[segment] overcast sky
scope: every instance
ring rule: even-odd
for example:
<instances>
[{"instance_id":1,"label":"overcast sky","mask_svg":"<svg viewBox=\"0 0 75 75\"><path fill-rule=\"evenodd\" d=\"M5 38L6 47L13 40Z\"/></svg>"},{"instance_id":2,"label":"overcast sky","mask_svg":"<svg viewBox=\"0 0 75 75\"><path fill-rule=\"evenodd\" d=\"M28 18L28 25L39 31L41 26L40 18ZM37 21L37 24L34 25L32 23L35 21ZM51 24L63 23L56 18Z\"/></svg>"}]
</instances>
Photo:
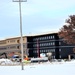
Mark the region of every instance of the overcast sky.
<instances>
[{"instance_id":1,"label":"overcast sky","mask_svg":"<svg viewBox=\"0 0 75 75\"><path fill-rule=\"evenodd\" d=\"M59 30L63 25L65 23L65 19L67 19L69 15L71 15L75 14L75 0L28 0L27 2L23 2L22 5L22 23L23 31L23 35L33 34L35 33L39 33L53 31ZM12 0L0 0L0 38L4 38L11 37L20 36L19 17L19 7L17 2L12 2Z\"/></svg>"}]
</instances>

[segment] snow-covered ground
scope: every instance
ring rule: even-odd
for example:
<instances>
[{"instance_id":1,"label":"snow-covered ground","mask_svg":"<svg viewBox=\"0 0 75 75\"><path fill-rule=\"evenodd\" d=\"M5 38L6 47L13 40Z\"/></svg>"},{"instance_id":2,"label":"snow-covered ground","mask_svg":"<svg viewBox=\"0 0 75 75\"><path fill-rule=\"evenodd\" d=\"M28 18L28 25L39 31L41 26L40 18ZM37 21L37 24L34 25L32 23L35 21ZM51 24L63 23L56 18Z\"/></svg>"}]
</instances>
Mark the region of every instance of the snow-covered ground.
<instances>
[{"instance_id":1,"label":"snow-covered ground","mask_svg":"<svg viewBox=\"0 0 75 75\"><path fill-rule=\"evenodd\" d=\"M75 60L68 62L63 62L59 63L61 62L57 62L49 63L51 62L43 63L37 64L39 63L35 64L25 65L24 68L24 70L21 70L21 66L20 65L18 66L0 66L0 75L75 75Z\"/></svg>"}]
</instances>

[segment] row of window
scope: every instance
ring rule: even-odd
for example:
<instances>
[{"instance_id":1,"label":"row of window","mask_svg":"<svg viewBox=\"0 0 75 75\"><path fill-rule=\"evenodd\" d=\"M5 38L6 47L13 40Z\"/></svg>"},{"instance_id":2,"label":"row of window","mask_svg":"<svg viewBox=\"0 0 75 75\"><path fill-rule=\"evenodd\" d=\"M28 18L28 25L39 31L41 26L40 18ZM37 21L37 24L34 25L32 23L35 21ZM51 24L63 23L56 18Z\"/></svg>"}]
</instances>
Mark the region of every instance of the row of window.
<instances>
[{"instance_id":1,"label":"row of window","mask_svg":"<svg viewBox=\"0 0 75 75\"><path fill-rule=\"evenodd\" d=\"M6 44L6 41L0 41L0 44Z\"/></svg>"},{"instance_id":2,"label":"row of window","mask_svg":"<svg viewBox=\"0 0 75 75\"><path fill-rule=\"evenodd\" d=\"M55 52L55 49L45 49L47 50L43 49L45 50L40 50L40 53L46 53L51 52ZM38 53L38 51L36 50L32 51L35 53Z\"/></svg>"},{"instance_id":3,"label":"row of window","mask_svg":"<svg viewBox=\"0 0 75 75\"><path fill-rule=\"evenodd\" d=\"M8 48L4 47L2 48L0 48L0 50L4 50Z\"/></svg>"},{"instance_id":4,"label":"row of window","mask_svg":"<svg viewBox=\"0 0 75 75\"><path fill-rule=\"evenodd\" d=\"M20 40L18 38L17 40L15 39L13 40L9 40L8 43L11 42L9 43L13 43L17 41L17 43L20 43ZM24 39L23 40L24 42Z\"/></svg>"},{"instance_id":5,"label":"row of window","mask_svg":"<svg viewBox=\"0 0 75 75\"><path fill-rule=\"evenodd\" d=\"M33 41L42 40L53 39L55 38L53 34L52 36L47 36L36 38L33 39Z\"/></svg>"},{"instance_id":6,"label":"row of window","mask_svg":"<svg viewBox=\"0 0 75 75\"><path fill-rule=\"evenodd\" d=\"M33 47L41 46L40 47L46 46L50 46L55 45L55 42L51 42L47 43L43 43L37 44L33 44Z\"/></svg>"},{"instance_id":7,"label":"row of window","mask_svg":"<svg viewBox=\"0 0 75 75\"><path fill-rule=\"evenodd\" d=\"M1 47L0 50L11 49L20 49L20 46L11 46L7 47ZM26 48L25 44L24 46L23 44L23 48Z\"/></svg>"},{"instance_id":8,"label":"row of window","mask_svg":"<svg viewBox=\"0 0 75 75\"><path fill-rule=\"evenodd\" d=\"M20 41L21 40L9 40L8 43L11 42L9 43L13 43L17 41L18 44Z\"/></svg>"}]
</instances>

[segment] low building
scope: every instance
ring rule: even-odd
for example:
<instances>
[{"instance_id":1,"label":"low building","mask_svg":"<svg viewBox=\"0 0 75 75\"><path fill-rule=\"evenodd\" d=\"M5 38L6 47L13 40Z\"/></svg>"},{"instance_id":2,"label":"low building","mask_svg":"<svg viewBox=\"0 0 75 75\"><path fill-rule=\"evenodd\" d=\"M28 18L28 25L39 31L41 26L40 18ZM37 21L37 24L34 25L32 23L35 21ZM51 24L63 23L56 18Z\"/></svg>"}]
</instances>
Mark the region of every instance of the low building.
<instances>
[{"instance_id":1,"label":"low building","mask_svg":"<svg viewBox=\"0 0 75 75\"><path fill-rule=\"evenodd\" d=\"M3 55L1 54L6 53L7 55L7 57L11 57L15 54L17 54L21 56L20 53L21 55L21 50L20 41L20 37L17 37L13 38L9 38L4 40L0 40L0 54L1 56L0 57L3 57ZM23 39L23 44L24 50L24 54L26 54L27 46L26 47L27 41L27 37L24 36Z\"/></svg>"}]
</instances>

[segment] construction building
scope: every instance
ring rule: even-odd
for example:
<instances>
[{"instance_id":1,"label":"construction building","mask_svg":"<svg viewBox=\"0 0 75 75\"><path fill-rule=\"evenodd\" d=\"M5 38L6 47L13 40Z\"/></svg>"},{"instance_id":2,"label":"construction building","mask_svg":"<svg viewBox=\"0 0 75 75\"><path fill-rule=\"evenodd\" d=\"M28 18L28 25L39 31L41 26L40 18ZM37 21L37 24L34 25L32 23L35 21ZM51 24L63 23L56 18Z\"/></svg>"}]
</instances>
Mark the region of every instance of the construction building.
<instances>
[{"instance_id":1,"label":"construction building","mask_svg":"<svg viewBox=\"0 0 75 75\"><path fill-rule=\"evenodd\" d=\"M23 47L24 55L27 55L29 57L40 57L40 54L43 53L47 53L51 52L52 53L52 57L53 59L57 59L68 58L68 55L72 55L73 53L73 51L74 45L67 44L63 42L63 40L59 38L58 33L59 32L52 32L50 33L39 34L35 35L23 36ZM14 55L20 55L21 54L20 37L16 37L14 38L9 38L2 40L0 40L0 54L5 53L7 54L7 57L12 57ZM1 57L3 57L2 55Z\"/></svg>"}]
</instances>

